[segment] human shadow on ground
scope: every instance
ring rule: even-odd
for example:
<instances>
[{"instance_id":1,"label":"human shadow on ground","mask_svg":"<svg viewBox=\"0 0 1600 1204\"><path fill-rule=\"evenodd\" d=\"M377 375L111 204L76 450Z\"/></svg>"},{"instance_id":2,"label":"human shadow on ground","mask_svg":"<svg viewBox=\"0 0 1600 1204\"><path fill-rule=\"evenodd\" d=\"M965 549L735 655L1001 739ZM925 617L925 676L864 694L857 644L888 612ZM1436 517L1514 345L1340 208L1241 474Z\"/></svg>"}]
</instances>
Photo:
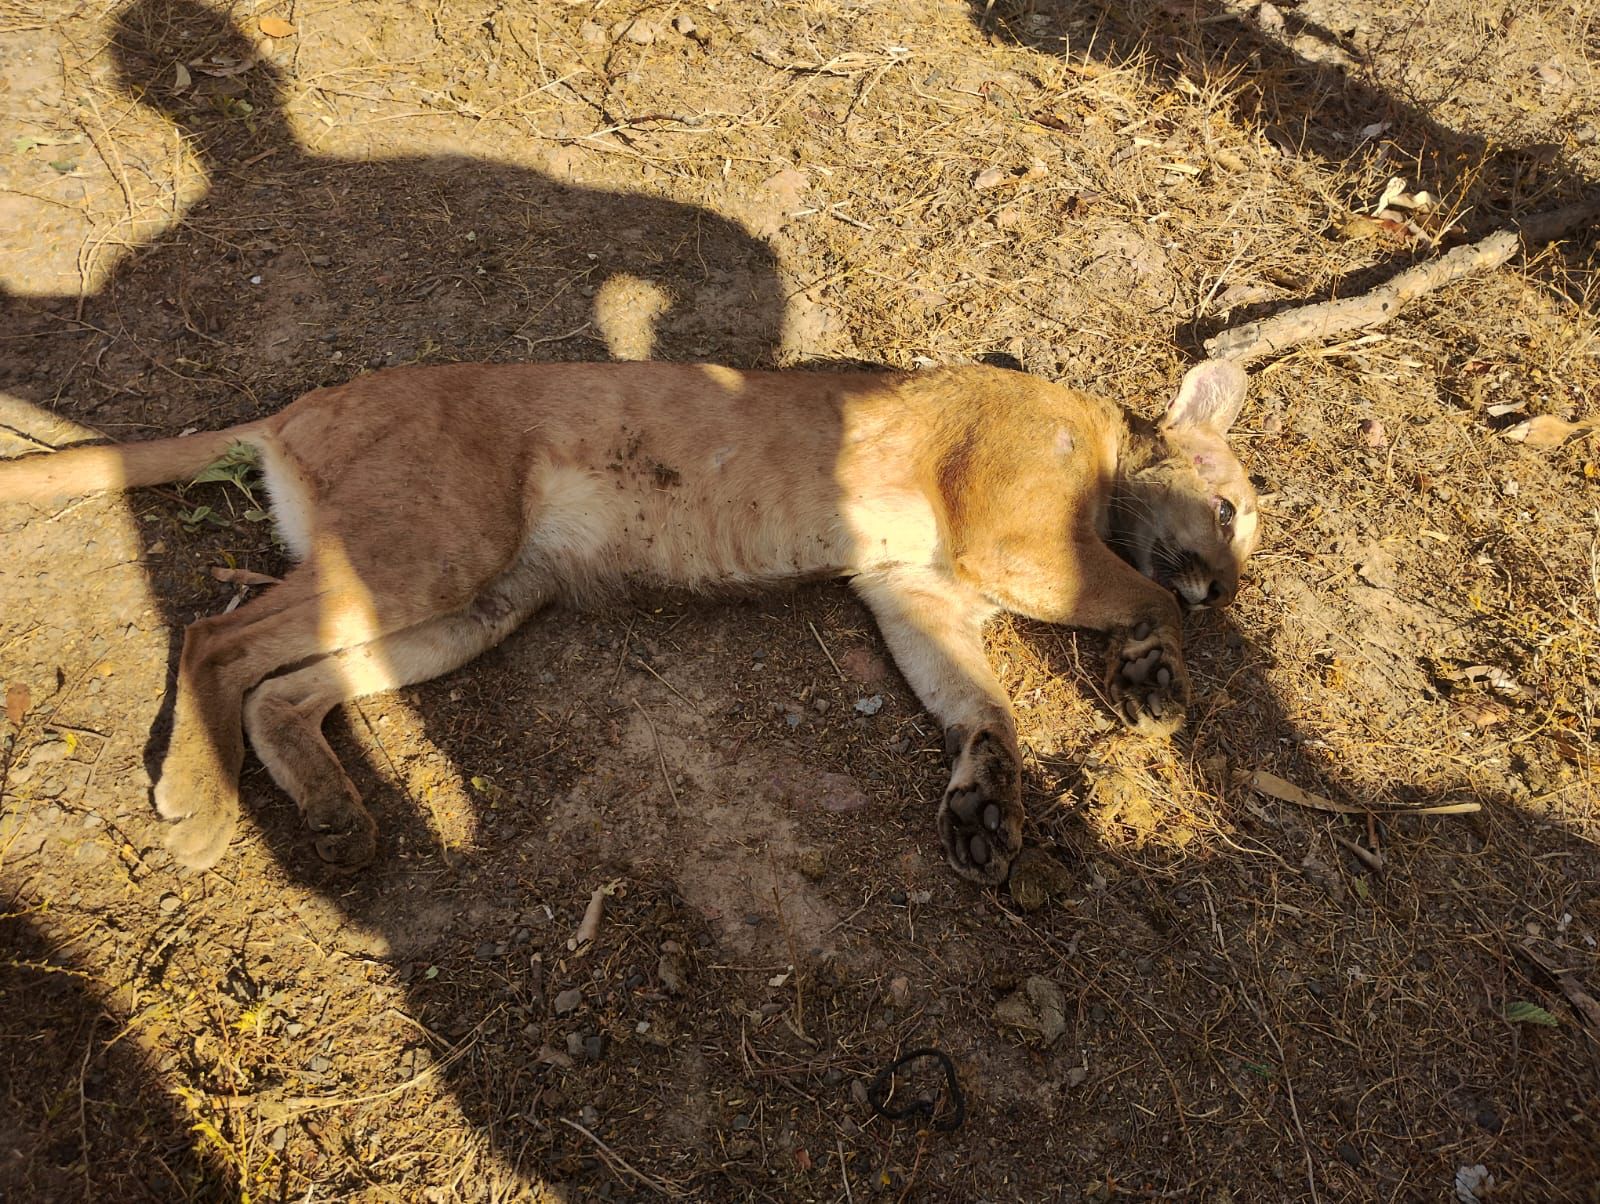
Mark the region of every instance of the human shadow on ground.
<instances>
[{"instance_id":1,"label":"human shadow on ground","mask_svg":"<svg viewBox=\"0 0 1600 1204\"><path fill-rule=\"evenodd\" d=\"M312 386L344 380L365 369L430 360L606 359L611 322L652 331L629 352L667 360L718 359L745 367L768 362L778 349L786 303L773 251L738 223L701 208L651 196L586 187L536 171L463 155L340 158L308 151L288 124L283 78L225 14L191 0L140 0L118 13L111 48L121 89L170 119L207 176L207 191L157 237L124 253L100 289L83 298L0 296L0 388L121 434L242 421L272 411ZM196 73L192 87L175 94L170 82L178 60L251 66L219 77ZM175 382L207 387L205 404L169 400Z\"/></svg>"},{"instance_id":2,"label":"human shadow on ground","mask_svg":"<svg viewBox=\"0 0 1600 1204\"><path fill-rule=\"evenodd\" d=\"M17 1200L84 1200L224 1202L240 1198L228 1172L198 1148L192 1125L162 1088L155 1060L141 1051L136 1038L127 1039L125 1011L102 994L24 913L0 913L0 1071L0 1195Z\"/></svg>"}]
</instances>

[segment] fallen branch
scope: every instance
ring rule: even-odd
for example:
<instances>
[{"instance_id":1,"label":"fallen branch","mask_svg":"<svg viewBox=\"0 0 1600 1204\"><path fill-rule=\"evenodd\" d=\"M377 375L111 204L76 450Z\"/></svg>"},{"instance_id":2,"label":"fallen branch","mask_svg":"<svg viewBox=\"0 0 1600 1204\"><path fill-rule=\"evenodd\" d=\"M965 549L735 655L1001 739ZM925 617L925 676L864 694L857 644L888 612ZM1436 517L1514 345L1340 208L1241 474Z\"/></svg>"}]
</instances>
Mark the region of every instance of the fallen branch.
<instances>
[{"instance_id":1,"label":"fallen branch","mask_svg":"<svg viewBox=\"0 0 1600 1204\"><path fill-rule=\"evenodd\" d=\"M1513 256L1521 243L1536 244L1551 241L1600 218L1600 198L1593 199L1535 216L1515 229L1502 230L1411 268L1366 294L1303 306L1220 332L1204 343L1209 357L1246 363L1307 342L1384 324L1414 299L1461 278L1498 267Z\"/></svg>"}]
</instances>

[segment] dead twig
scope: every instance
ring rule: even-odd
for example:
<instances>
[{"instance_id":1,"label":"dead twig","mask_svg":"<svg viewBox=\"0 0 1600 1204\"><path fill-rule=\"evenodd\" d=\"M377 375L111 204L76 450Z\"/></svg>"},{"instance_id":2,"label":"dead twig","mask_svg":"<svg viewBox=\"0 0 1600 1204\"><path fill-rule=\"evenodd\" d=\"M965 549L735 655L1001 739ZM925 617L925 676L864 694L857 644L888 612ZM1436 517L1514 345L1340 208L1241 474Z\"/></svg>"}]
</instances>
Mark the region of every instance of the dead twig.
<instances>
[{"instance_id":1,"label":"dead twig","mask_svg":"<svg viewBox=\"0 0 1600 1204\"><path fill-rule=\"evenodd\" d=\"M670 1198L681 1198L685 1193L678 1187L635 1168L584 1125L565 1117L560 1117L561 1122L578 1132L592 1142L604 1161L615 1171L624 1172L645 1187Z\"/></svg>"},{"instance_id":2,"label":"dead twig","mask_svg":"<svg viewBox=\"0 0 1600 1204\"><path fill-rule=\"evenodd\" d=\"M1359 329L1369 329L1391 320L1409 301L1466 276L1498 267L1511 258L1525 241L1529 245L1552 241L1600 216L1600 197L1534 217L1515 229L1500 230L1475 243L1461 247L1404 271L1383 285L1363 295L1306 305L1218 333L1204 343L1209 357L1245 363L1271 355L1297 345Z\"/></svg>"},{"instance_id":3,"label":"dead twig","mask_svg":"<svg viewBox=\"0 0 1600 1204\"><path fill-rule=\"evenodd\" d=\"M1514 952L1541 971L1557 984L1573 1007L1596 1032L1600 1035L1600 1001L1583 989L1573 971L1563 969L1525 942L1513 945Z\"/></svg>"}]
</instances>

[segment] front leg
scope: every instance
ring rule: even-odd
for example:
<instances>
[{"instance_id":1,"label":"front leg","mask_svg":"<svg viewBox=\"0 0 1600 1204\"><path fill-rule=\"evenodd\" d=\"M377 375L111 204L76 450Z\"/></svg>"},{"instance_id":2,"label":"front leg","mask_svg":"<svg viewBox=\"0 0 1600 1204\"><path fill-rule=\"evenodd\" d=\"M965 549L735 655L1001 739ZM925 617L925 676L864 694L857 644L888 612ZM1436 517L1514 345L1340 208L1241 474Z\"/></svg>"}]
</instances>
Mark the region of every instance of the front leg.
<instances>
[{"instance_id":1,"label":"front leg","mask_svg":"<svg viewBox=\"0 0 1600 1204\"><path fill-rule=\"evenodd\" d=\"M1137 730L1152 735L1171 735L1182 727L1191 692L1181 646L1181 616L1175 595L1133 568L1090 532L1053 546L1048 556L1035 553L1029 560L989 563L972 555L960 566L972 580L1002 583L996 597L1008 609L1050 623L1098 630L1111 634L1106 681L1107 694L1118 717Z\"/></svg>"},{"instance_id":2,"label":"front leg","mask_svg":"<svg viewBox=\"0 0 1600 1204\"><path fill-rule=\"evenodd\" d=\"M948 862L961 876L987 885L1003 882L1020 847L1022 823L1021 778L1015 723L1007 700L983 653L982 626L995 607L957 583L927 571L903 570L857 576L852 584L874 614L899 668L927 709L944 725L952 772L938 811L937 825Z\"/></svg>"}]
</instances>

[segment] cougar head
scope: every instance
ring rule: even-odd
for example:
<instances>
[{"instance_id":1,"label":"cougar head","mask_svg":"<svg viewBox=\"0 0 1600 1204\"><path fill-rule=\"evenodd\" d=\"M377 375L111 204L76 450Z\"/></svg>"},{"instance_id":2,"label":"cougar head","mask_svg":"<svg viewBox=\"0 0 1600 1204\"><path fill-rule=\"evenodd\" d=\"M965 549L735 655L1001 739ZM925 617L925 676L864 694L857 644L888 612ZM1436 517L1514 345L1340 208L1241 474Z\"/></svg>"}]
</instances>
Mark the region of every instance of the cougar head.
<instances>
[{"instance_id":1,"label":"cougar head","mask_svg":"<svg viewBox=\"0 0 1600 1204\"><path fill-rule=\"evenodd\" d=\"M1244 563L1258 541L1258 505L1255 490L1224 438L1242 404L1247 383L1243 371L1233 362L1212 360L1191 368L1144 449L1120 478L1113 507L1111 544L1141 573L1174 592L1189 607L1221 606L1233 598Z\"/></svg>"}]
</instances>

